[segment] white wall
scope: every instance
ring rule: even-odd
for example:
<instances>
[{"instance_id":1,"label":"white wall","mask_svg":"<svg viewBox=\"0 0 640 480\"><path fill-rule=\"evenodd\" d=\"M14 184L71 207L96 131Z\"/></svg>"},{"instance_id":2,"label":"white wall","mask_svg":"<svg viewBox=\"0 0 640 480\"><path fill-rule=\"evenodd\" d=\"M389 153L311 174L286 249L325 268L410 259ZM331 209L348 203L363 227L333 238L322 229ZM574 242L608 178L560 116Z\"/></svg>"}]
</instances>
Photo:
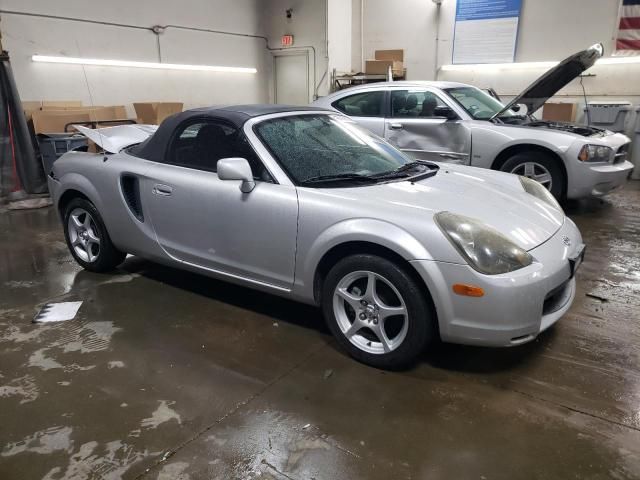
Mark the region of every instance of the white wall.
<instances>
[{"instance_id":1,"label":"white wall","mask_svg":"<svg viewBox=\"0 0 640 480\"><path fill-rule=\"evenodd\" d=\"M436 16L437 8L431 0L364 0L364 50L365 60L374 58L374 51L380 49L405 49L405 65L408 79L418 79L427 80L434 79L436 26ZM443 0L452 4L455 0Z\"/></svg>"},{"instance_id":2,"label":"white wall","mask_svg":"<svg viewBox=\"0 0 640 480\"><path fill-rule=\"evenodd\" d=\"M272 51L272 55L277 55L301 51L309 52L309 78L314 80L310 82L309 95L310 102L313 98L316 90L320 96L327 94L328 57L327 44L327 0L258 0L259 8L258 14L261 20L262 29L269 39L269 45L273 48L279 48L282 35L289 34L294 35L294 45L284 51ZM273 102L273 78L271 73L269 79L269 99ZM285 11L290 8L294 11L290 20L286 18ZM273 67L273 58L269 62L271 70ZM313 49L315 49L315 61L314 63Z\"/></svg>"},{"instance_id":3,"label":"white wall","mask_svg":"<svg viewBox=\"0 0 640 480\"><path fill-rule=\"evenodd\" d=\"M523 0L516 53L516 62L558 61L595 43L601 42L605 49L605 56L610 56L614 49L618 18L619 0ZM590 69L588 73L596 75L583 80L589 100L626 100L635 105L640 104L640 64L628 65L599 65ZM514 70L498 70L488 71L480 69L461 72L440 72L438 79L459 81L483 88L492 86L504 99L509 100L543 73L547 68L523 68ZM450 64L455 13L455 1L444 0L441 27L440 64ZM580 104L578 120L582 120L584 103L582 88L578 80L574 80L554 97L554 101L568 101Z\"/></svg>"},{"instance_id":4,"label":"white wall","mask_svg":"<svg viewBox=\"0 0 640 480\"><path fill-rule=\"evenodd\" d=\"M328 18L327 24L328 32L328 65L330 73L335 68L338 73L350 73L352 68L352 2L349 0L328 0L327 12Z\"/></svg>"},{"instance_id":5,"label":"white wall","mask_svg":"<svg viewBox=\"0 0 640 480\"><path fill-rule=\"evenodd\" d=\"M256 67L259 74L172 71L88 66L84 68L94 105L126 104L132 115L131 103L135 101L183 101L186 108L202 105L261 102L268 101L267 83L269 70L264 40L174 29L169 28L160 37L163 62ZM4 48L10 52L14 74L22 100L66 100L79 99L90 105L91 99L82 67L69 65L35 64L29 58L36 54L148 61L159 61L155 35L149 31L5 14L1 22ZM259 18L262 0L192 0L188 2L171 2L151 0L112 0L105 2L74 0L0 0L0 9L11 10L147 26L173 24L259 35L261 28Z\"/></svg>"},{"instance_id":6,"label":"white wall","mask_svg":"<svg viewBox=\"0 0 640 480\"><path fill-rule=\"evenodd\" d=\"M516 62L556 61L598 42L603 42L606 57L612 53L615 42L619 0L523 0L516 52ZM430 0L364 0L364 48L366 58L373 58L374 50L385 48L404 48L408 79L433 80L436 67L435 49L436 27L436 5ZM640 64L597 66L588 71L596 76L583 79L590 100L628 100L635 105L640 104ZM473 84L482 88L492 87L507 100L514 96L544 72L546 68L527 68L514 70L496 70L440 71L437 78ZM438 66L451 63L456 0L443 0L439 20ZM554 100L583 103L581 85L577 79L558 93Z\"/></svg>"}]
</instances>

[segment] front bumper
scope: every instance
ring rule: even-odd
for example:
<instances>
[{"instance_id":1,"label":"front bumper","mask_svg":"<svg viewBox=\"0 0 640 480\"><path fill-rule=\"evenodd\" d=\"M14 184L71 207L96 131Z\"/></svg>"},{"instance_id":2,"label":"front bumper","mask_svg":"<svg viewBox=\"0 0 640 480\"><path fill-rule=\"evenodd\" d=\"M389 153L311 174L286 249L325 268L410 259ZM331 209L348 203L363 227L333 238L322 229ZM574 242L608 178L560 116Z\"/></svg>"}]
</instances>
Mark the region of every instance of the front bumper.
<instances>
[{"instance_id":1,"label":"front bumper","mask_svg":"<svg viewBox=\"0 0 640 480\"><path fill-rule=\"evenodd\" d=\"M624 184L635 166L630 162L626 161L615 164L591 164L587 162L583 163L577 160L571 163L571 171L567 173L569 178L567 192L567 198L581 198L593 195L598 196L604 195Z\"/></svg>"},{"instance_id":2,"label":"front bumper","mask_svg":"<svg viewBox=\"0 0 640 480\"><path fill-rule=\"evenodd\" d=\"M576 284L571 272L570 259L576 256L583 246L580 232L568 217L558 232L543 244L530 251L535 260L532 265L508 274L491 276L482 274L465 265L431 261L413 261L412 263L424 279L431 292L437 312L441 338L447 342L488 346L514 346L533 340L540 333L555 323L570 307L575 296ZM478 298L456 295L451 289L454 283L472 284L484 288L485 296ZM571 245L566 245L567 237Z\"/></svg>"}]
</instances>

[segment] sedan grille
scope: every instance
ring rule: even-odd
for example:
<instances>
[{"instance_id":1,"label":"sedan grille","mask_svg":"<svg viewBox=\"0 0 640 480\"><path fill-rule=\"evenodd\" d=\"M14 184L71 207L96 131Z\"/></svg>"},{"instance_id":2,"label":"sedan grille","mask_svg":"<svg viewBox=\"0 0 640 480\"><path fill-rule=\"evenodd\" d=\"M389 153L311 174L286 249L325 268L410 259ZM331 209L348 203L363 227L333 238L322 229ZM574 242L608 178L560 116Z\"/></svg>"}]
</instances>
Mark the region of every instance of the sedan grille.
<instances>
[{"instance_id":1,"label":"sedan grille","mask_svg":"<svg viewBox=\"0 0 640 480\"><path fill-rule=\"evenodd\" d=\"M629 153L630 143L627 143L619 148L616 152L613 163L616 164L625 162L628 158Z\"/></svg>"}]
</instances>

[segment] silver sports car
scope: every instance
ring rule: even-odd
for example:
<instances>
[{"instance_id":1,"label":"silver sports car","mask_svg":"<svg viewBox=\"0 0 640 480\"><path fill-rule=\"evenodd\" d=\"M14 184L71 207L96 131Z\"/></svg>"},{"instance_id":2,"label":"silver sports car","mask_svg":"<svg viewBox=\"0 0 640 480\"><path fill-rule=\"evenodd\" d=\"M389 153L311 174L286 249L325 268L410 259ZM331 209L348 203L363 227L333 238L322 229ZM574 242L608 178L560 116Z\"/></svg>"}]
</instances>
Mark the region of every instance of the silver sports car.
<instances>
[{"instance_id":1,"label":"silver sports car","mask_svg":"<svg viewBox=\"0 0 640 480\"><path fill-rule=\"evenodd\" d=\"M575 294L574 274L585 253L580 233L544 186L526 177L470 167L414 160L341 114L319 109L267 105L196 109L167 118L153 134L150 127L125 126L83 131L105 149L106 153L71 152L56 161L49 175L50 190L63 222L65 236L72 255L85 269L101 272L117 267L128 253L322 307L328 325L340 344L358 360L379 367L394 368L414 361L436 336L448 342L507 347L529 342L568 311Z\"/></svg>"},{"instance_id":2,"label":"silver sports car","mask_svg":"<svg viewBox=\"0 0 640 480\"><path fill-rule=\"evenodd\" d=\"M627 160L631 140L624 135L589 126L538 120L531 115L543 106L546 101L595 62L603 53L599 44L567 58L541 77L506 105L479 89L466 84L450 82L422 82L418 81L379 83L345 89L316 101L314 105L344 113L368 129L386 139L401 150L418 159L457 163L504 171L529 177L543 184L558 198L577 198L593 195L603 195L625 183L634 165Z\"/></svg>"}]
</instances>

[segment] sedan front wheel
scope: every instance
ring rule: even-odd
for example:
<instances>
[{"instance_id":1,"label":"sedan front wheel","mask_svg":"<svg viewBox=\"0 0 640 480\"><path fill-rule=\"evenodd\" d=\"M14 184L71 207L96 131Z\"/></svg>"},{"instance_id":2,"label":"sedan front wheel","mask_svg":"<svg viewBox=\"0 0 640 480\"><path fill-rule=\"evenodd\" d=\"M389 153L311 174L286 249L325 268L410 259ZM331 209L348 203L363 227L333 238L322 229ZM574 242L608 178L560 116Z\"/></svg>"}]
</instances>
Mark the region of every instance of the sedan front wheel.
<instances>
[{"instance_id":1,"label":"sedan front wheel","mask_svg":"<svg viewBox=\"0 0 640 480\"><path fill-rule=\"evenodd\" d=\"M501 167L502 171L526 177L537 181L550 191L558 200L562 200L565 192L565 177L564 172L558 161L543 152L534 152L524 152L516 154L509 158Z\"/></svg>"},{"instance_id":2,"label":"sedan front wheel","mask_svg":"<svg viewBox=\"0 0 640 480\"><path fill-rule=\"evenodd\" d=\"M337 263L328 274L323 289L323 311L329 327L341 346L360 362L381 368L400 368L415 361L432 338L435 324L424 288L410 274L390 260L372 255L355 255L346 258Z\"/></svg>"}]
</instances>

